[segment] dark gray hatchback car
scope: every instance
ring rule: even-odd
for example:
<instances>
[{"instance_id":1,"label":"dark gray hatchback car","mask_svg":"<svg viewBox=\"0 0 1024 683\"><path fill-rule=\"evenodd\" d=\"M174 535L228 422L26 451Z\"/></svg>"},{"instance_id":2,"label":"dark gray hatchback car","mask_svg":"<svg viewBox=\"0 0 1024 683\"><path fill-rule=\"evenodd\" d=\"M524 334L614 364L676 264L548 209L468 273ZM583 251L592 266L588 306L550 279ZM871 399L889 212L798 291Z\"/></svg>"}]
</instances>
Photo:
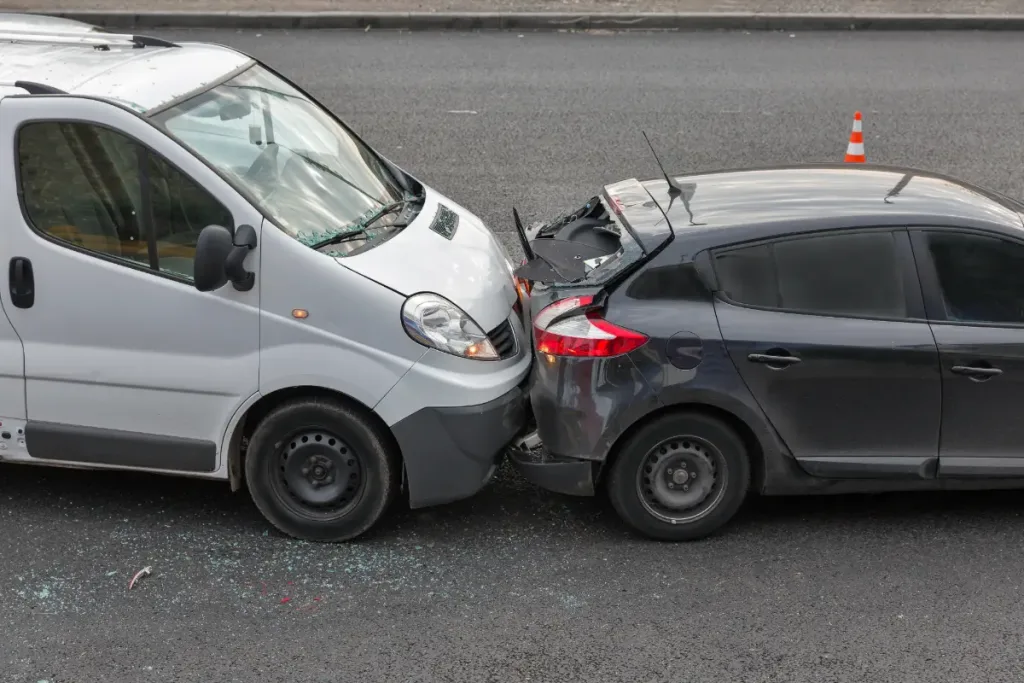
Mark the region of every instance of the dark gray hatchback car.
<instances>
[{"instance_id":1,"label":"dark gray hatchback car","mask_svg":"<svg viewBox=\"0 0 1024 683\"><path fill-rule=\"evenodd\" d=\"M719 172L645 182L629 180L610 186L574 213L521 233L528 258L517 272L533 329L535 358L530 395L537 428L512 454L514 463L529 480L557 492L588 496L604 488L622 519L646 536L671 540L703 538L729 521L750 491L767 495L1024 486L1024 204L933 172L855 165L820 165Z\"/></svg>"}]
</instances>

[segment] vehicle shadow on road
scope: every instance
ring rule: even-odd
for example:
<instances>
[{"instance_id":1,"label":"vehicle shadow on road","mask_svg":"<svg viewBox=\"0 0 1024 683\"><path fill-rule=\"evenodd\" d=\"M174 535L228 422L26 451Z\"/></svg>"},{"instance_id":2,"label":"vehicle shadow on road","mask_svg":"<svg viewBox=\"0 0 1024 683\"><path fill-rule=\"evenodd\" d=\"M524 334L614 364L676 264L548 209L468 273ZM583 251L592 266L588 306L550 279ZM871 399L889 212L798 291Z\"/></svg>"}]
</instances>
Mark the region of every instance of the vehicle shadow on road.
<instances>
[{"instance_id":1,"label":"vehicle shadow on road","mask_svg":"<svg viewBox=\"0 0 1024 683\"><path fill-rule=\"evenodd\" d=\"M260 515L244 490L232 494L225 483L134 473L12 466L3 468L0 478L0 505L15 524L21 518L35 521L76 511L87 511L87 517L100 523L105 519L129 521L137 528L158 524L162 528L193 529L215 525L218 533L279 536ZM620 521L604 498L579 498L554 494L535 488L505 466L486 489L471 499L422 510L412 510L401 500L365 539L382 541L408 539L439 542L463 535L552 536L567 533L596 540L637 539ZM722 535L727 537L766 533L777 535L798 529L803 533L828 533L833 529L875 531L896 525L936 525L954 521L960 524L995 525L1019 521L1024 504L1020 491L969 491L830 496L751 497Z\"/></svg>"}]
</instances>

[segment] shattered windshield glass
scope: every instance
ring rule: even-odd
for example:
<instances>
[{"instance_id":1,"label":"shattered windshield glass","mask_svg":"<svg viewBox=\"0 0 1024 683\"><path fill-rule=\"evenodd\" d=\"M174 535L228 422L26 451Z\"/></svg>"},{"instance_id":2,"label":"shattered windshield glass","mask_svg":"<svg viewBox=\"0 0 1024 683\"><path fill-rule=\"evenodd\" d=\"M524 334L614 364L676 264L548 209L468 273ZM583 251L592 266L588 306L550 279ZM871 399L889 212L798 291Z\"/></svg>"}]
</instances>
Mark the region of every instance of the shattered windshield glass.
<instances>
[{"instance_id":1,"label":"shattered windshield glass","mask_svg":"<svg viewBox=\"0 0 1024 683\"><path fill-rule=\"evenodd\" d=\"M314 102L279 77L257 64L233 78L151 117L155 121L245 191L277 226L307 246L321 246L336 242L339 236L357 232L364 242L397 227L399 212L384 210L412 200L373 151L358 141L346 128ZM347 251L340 243L331 252L341 256Z\"/></svg>"}]
</instances>

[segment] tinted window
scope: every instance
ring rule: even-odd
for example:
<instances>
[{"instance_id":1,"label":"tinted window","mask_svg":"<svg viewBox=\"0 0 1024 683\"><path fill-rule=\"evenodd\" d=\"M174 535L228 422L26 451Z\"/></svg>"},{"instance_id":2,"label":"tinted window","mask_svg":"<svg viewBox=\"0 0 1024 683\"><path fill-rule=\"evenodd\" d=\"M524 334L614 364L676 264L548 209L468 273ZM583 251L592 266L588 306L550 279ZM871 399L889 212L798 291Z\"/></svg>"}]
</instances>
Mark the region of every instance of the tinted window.
<instances>
[{"instance_id":1,"label":"tinted window","mask_svg":"<svg viewBox=\"0 0 1024 683\"><path fill-rule=\"evenodd\" d=\"M956 321L1024 324L1024 246L997 238L965 233L934 232L927 234L928 249L935 264L948 318Z\"/></svg>"},{"instance_id":2,"label":"tinted window","mask_svg":"<svg viewBox=\"0 0 1024 683\"><path fill-rule=\"evenodd\" d=\"M692 264L673 264L673 265L654 267L641 272L629 285L625 295L633 299L648 300L672 300L705 299L709 297L709 293L700 280Z\"/></svg>"},{"instance_id":3,"label":"tinted window","mask_svg":"<svg viewBox=\"0 0 1024 683\"><path fill-rule=\"evenodd\" d=\"M202 228L213 223L233 228L231 214L205 191L161 158L122 134L90 124L46 122L25 125L19 132L18 143L21 187L27 216L35 228L58 240L84 249L149 267L154 261L159 270L191 279L196 241ZM145 220L140 159L145 163L155 244L151 251Z\"/></svg>"},{"instance_id":4,"label":"tinted window","mask_svg":"<svg viewBox=\"0 0 1024 683\"><path fill-rule=\"evenodd\" d=\"M716 257L715 270L722 291L730 300L749 305L768 307L778 307L780 303L771 246L766 244L726 252Z\"/></svg>"},{"instance_id":5,"label":"tinted window","mask_svg":"<svg viewBox=\"0 0 1024 683\"><path fill-rule=\"evenodd\" d=\"M716 270L723 293L727 298L743 304L838 316L906 317L906 304L894 236L888 232L836 234L784 240L726 252L716 257Z\"/></svg>"}]
</instances>

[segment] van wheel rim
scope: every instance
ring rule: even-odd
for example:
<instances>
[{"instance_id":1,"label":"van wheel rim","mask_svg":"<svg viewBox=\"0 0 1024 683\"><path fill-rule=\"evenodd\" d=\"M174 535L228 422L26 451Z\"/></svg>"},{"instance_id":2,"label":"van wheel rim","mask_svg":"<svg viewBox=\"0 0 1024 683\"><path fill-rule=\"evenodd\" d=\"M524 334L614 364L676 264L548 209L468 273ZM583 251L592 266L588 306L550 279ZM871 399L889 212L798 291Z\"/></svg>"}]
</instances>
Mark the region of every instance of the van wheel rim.
<instances>
[{"instance_id":1,"label":"van wheel rim","mask_svg":"<svg viewBox=\"0 0 1024 683\"><path fill-rule=\"evenodd\" d=\"M643 460L637 474L637 493L647 512L660 520L673 524L693 522L706 516L717 506L725 492L728 479L728 471L724 457L714 445L703 439L691 436L680 436L664 440L649 451Z\"/></svg>"},{"instance_id":2,"label":"van wheel rim","mask_svg":"<svg viewBox=\"0 0 1024 683\"><path fill-rule=\"evenodd\" d=\"M279 460L278 480L292 505L304 512L313 514L336 513L349 507L360 495L363 479L363 466L358 454L343 441L335 435L323 430L311 430L298 433L282 444Z\"/></svg>"}]
</instances>

